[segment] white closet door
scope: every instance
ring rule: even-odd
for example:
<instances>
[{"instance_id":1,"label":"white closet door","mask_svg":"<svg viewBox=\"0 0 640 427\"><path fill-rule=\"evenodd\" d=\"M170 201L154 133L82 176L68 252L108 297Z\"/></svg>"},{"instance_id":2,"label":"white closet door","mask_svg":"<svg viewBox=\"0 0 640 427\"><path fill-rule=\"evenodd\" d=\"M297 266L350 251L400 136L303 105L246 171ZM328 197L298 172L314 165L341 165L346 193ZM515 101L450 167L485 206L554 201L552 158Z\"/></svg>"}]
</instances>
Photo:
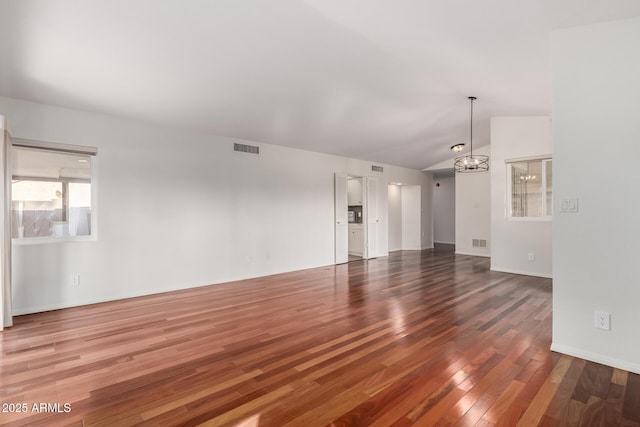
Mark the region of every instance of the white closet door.
<instances>
[{"instance_id":1,"label":"white closet door","mask_svg":"<svg viewBox=\"0 0 640 427\"><path fill-rule=\"evenodd\" d=\"M339 264L348 262L348 224L347 179L347 174L336 173L334 183L335 211L335 264Z\"/></svg>"},{"instance_id":2,"label":"white closet door","mask_svg":"<svg viewBox=\"0 0 640 427\"><path fill-rule=\"evenodd\" d=\"M366 182L367 228L366 237L366 258L374 258L378 256L379 252L379 221L378 192L378 179L374 177L367 177Z\"/></svg>"}]
</instances>

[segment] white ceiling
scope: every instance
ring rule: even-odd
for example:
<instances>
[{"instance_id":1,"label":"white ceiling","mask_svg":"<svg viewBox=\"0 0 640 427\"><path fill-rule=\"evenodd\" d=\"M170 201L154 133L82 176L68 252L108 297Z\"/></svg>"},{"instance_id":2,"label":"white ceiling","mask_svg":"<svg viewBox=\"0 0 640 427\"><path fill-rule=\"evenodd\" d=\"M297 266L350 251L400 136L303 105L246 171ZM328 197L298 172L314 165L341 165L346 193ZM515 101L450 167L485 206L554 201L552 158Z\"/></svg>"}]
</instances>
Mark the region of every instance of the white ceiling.
<instances>
[{"instance_id":1,"label":"white ceiling","mask_svg":"<svg viewBox=\"0 0 640 427\"><path fill-rule=\"evenodd\" d=\"M114 115L152 123L422 169L451 157L449 146L469 140L469 95L475 95L474 145L478 147L489 143L489 118L493 116L550 114L551 108L550 33L552 29L640 15L639 0L293 0L0 0L0 95Z\"/></svg>"}]
</instances>

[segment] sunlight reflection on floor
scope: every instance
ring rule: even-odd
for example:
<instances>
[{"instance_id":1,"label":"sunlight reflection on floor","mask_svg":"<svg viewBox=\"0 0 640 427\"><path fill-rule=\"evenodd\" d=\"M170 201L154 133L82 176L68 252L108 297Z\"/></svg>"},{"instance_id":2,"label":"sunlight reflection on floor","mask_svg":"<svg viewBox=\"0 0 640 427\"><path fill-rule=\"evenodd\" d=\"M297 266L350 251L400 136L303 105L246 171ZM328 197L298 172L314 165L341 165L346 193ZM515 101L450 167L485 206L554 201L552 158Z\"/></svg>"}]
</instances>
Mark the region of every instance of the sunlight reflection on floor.
<instances>
[{"instance_id":1,"label":"sunlight reflection on floor","mask_svg":"<svg viewBox=\"0 0 640 427\"><path fill-rule=\"evenodd\" d=\"M256 414L237 423L234 427L259 427L259 424L260 414Z\"/></svg>"}]
</instances>

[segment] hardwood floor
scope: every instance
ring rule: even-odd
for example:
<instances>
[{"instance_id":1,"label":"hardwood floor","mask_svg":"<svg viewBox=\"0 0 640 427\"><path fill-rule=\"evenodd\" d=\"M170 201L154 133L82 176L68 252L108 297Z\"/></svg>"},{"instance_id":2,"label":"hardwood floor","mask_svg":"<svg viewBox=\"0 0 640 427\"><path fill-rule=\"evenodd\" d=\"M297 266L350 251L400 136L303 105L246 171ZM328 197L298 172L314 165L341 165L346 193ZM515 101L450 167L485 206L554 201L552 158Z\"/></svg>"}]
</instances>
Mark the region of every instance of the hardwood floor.
<instances>
[{"instance_id":1,"label":"hardwood floor","mask_svg":"<svg viewBox=\"0 0 640 427\"><path fill-rule=\"evenodd\" d=\"M489 259L455 255L449 250L395 252L389 257L95 305L18 317L14 327L1 333L0 394L3 409L16 411L16 404L26 404L26 413L0 413L1 425L68 425L117 426L140 425L352 426L460 425L465 426L534 426L539 425L640 426L640 376L549 351L551 332L551 280L488 271ZM39 403L59 404L47 408Z\"/></svg>"}]
</instances>

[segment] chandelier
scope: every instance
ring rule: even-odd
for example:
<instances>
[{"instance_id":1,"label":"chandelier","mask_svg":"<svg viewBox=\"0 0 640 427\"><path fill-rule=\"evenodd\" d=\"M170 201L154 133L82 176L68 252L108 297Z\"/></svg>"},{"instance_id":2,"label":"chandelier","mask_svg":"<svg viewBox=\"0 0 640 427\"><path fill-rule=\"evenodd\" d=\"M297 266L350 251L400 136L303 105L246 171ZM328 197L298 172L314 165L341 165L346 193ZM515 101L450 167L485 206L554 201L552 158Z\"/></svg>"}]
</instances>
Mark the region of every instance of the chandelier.
<instances>
[{"instance_id":1,"label":"chandelier","mask_svg":"<svg viewBox=\"0 0 640 427\"><path fill-rule=\"evenodd\" d=\"M474 155L472 143L473 135L473 101L478 98L471 96L467 98L470 100L471 119L470 124L470 150L469 154L456 157L454 161L454 170L458 173L468 173L485 172L489 170L489 157L485 155Z\"/></svg>"},{"instance_id":2,"label":"chandelier","mask_svg":"<svg viewBox=\"0 0 640 427\"><path fill-rule=\"evenodd\" d=\"M459 143L450 147L453 152L459 153L464 149L465 145L464 143Z\"/></svg>"}]
</instances>

